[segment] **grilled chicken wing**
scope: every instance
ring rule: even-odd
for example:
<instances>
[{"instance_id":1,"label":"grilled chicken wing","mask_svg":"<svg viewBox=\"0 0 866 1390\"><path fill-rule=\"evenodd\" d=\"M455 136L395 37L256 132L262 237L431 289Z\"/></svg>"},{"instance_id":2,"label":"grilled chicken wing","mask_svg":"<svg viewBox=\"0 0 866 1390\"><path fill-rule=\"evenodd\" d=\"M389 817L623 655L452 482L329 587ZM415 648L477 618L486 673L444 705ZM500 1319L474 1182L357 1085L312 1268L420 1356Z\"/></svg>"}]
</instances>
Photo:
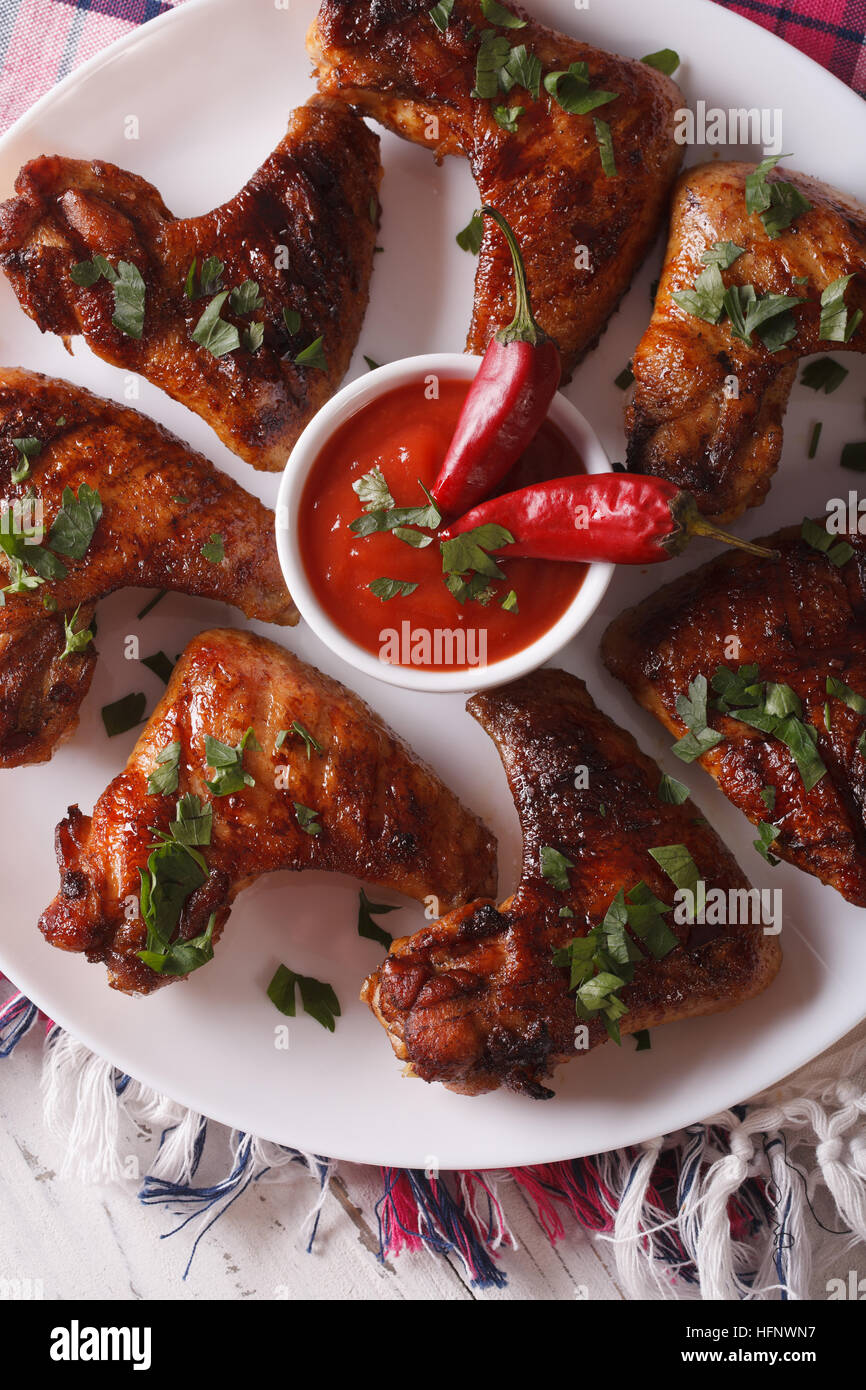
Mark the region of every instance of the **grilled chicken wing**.
<instances>
[{"instance_id":1,"label":"grilled chicken wing","mask_svg":"<svg viewBox=\"0 0 866 1390\"><path fill-rule=\"evenodd\" d=\"M618 892L645 883L662 903L672 904L673 885L649 854L650 848L684 844L709 888L746 889L748 885L734 860L690 801L677 807L659 800L659 768L594 705L582 682L564 672L547 669L469 701L468 708L497 743L520 818L524 841L522 878L514 897L497 908L491 900L469 904L415 935L396 941L382 967L366 982L364 995L388 1033L396 1055L410 1064L410 1073L472 1095L503 1085L541 1099L553 1094L542 1084L556 1065L607 1039L600 1015L589 1020L587 1037L577 1042L575 1006L567 969L553 963L553 951L601 923ZM661 959L642 958L619 997L629 1010L619 1022L623 1034L679 1019L726 1010L762 991L772 981L780 961L778 941L757 926L726 927L698 945L707 928L669 923L680 943ZM569 891L561 891L540 872L542 847L554 848L572 861ZM577 788L579 769L587 769L589 786Z\"/></svg>"},{"instance_id":2,"label":"grilled chicken wing","mask_svg":"<svg viewBox=\"0 0 866 1390\"><path fill-rule=\"evenodd\" d=\"M88 629L97 600L121 587L153 587L189 593L230 603L252 618L283 625L297 623L297 613L284 585L276 552L271 511L160 426L140 414L64 382L20 369L0 368L0 495L6 500L6 530L38 523L36 504L41 508L43 529L47 532L59 513L65 488L78 496L83 483L99 492L103 512L82 558L61 557L67 578L50 580L30 592L7 594L0 610L0 768L48 761L58 743L77 727L79 707L90 685L97 657L93 643L64 657L66 618L78 633ZM30 438L41 446L25 477L13 484L11 475L23 462L13 440ZM218 564L201 553L215 534L223 538L224 557ZM11 562L0 548L0 574L8 575ZM49 597L54 611L44 608Z\"/></svg>"},{"instance_id":3,"label":"grilled chicken wing","mask_svg":"<svg viewBox=\"0 0 866 1390\"><path fill-rule=\"evenodd\" d=\"M866 210L842 194L809 177L782 169L768 175L769 183L789 182L813 205L771 240L757 213L746 213L746 179L755 166L741 163L715 163L685 170L675 192L669 240L651 322L634 355L635 391L627 412L629 470L663 476L694 493L702 512L723 522L764 501L783 448L782 422L799 358L821 351L866 351L866 318L846 343L820 338L821 292L840 276L854 275L844 294L850 316L866 306ZM769 351L755 332L750 345L732 334L727 315L714 325L690 313L673 301L673 293L691 289L699 275L708 270L701 258L714 243L732 242L744 252L722 273L726 287L752 285L757 294L791 295L804 303L792 310L797 335L777 352Z\"/></svg>"},{"instance_id":4,"label":"grilled chicken wing","mask_svg":"<svg viewBox=\"0 0 866 1390\"><path fill-rule=\"evenodd\" d=\"M138 917L128 920L127 901L139 894L139 869L144 871L157 831L168 832L179 797L192 793L212 808L212 834L204 850L208 877L185 902L179 921L179 941L200 936L213 913L218 939L236 894L262 873L280 869L341 871L420 900L432 893L449 906L494 889L496 843L483 825L355 694L272 643L248 633L215 629L194 639L180 659L164 697L141 736L124 771L106 789L89 818L73 807L56 832L62 889L39 923L49 943L106 963L112 987L131 993L148 993L174 977L151 970L136 954L145 947L146 927ZM242 764L255 783L226 795L211 795L206 782L216 780L206 761L205 735L235 747L251 726L261 749L249 741ZM149 795L147 783L162 750L179 742L179 785L172 795ZM320 829L314 832L307 813L315 813Z\"/></svg>"},{"instance_id":5,"label":"grilled chicken wing","mask_svg":"<svg viewBox=\"0 0 866 1390\"><path fill-rule=\"evenodd\" d=\"M541 26L516 6L508 7L525 22L520 29L499 30L513 46L524 46L541 61L545 73L586 62L593 86L617 93L617 98L594 112L611 126L617 176L605 176L592 115L570 115L541 89L537 98L519 84L493 101L472 98L481 34L491 27L477 0L460 0L443 34L432 21L428 0L326 0L307 38L322 91L377 119L398 134L429 148L437 158L458 153L468 157L482 200L498 208L508 219L521 242L538 322L559 343L566 375L598 338L658 232L683 149L673 139L674 113L683 100L675 83L650 67L603 52ZM511 261L502 235L488 222L481 249L468 351L481 353L496 331L511 320L514 307ZM514 133L502 128L492 115L496 106L525 108ZM590 265L583 269L579 248L588 247Z\"/></svg>"},{"instance_id":6,"label":"grilled chicken wing","mask_svg":"<svg viewBox=\"0 0 866 1390\"><path fill-rule=\"evenodd\" d=\"M680 738L687 728L676 702L701 675L710 683L708 724L725 738L700 759L724 793L753 822L776 826L771 852L833 886L850 902L866 907L866 757L859 744L864 718L826 689L830 677L866 697L866 539L856 534L833 536L834 543L850 543L854 556L840 566L802 539L799 527L776 532L764 542L782 552L778 561L758 561L740 554L727 554L673 582L618 618L605 633L602 653L611 672L626 684L636 700ZM772 734L714 708L713 677L720 666L732 670L757 665L756 679L790 687L803 706L799 721L807 725L826 772L809 791L787 744ZM741 711L747 719L756 713L747 706Z\"/></svg>"},{"instance_id":7,"label":"grilled chicken wing","mask_svg":"<svg viewBox=\"0 0 866 1390\"><path fill-rule=\"evenodd\" d=\"M23 167L16 183L16 196L0 206L0 261L24 309L42 329L68 338L82 333L93 351L110 363L137 371L205 419L229 448L259 469L280 470L301 430L341 382L357 340L367 302L378 216L378 138L341 106L317 98L293 113L285 139L233 200L205 216L181 220L173 218L153 185L110 164L43 156ZM139 271L145 293L143 329L138 339L114 326L115 294L105 277L85 286L69 277L73 266L102 255L116 272L121 261ZM259 302L253 307L224 299L219 317L239 331L241 344L231 349L230 329L215 326L223 339L207 347L192 336L219 289L235 291L248 281L256 282ZM326 368L295 360L321 336ZM206 262L215 256L224 266L218 282L209 270L201 283ZM246 335L264 332L260 347Z\"/></svg>"}]
</instances>

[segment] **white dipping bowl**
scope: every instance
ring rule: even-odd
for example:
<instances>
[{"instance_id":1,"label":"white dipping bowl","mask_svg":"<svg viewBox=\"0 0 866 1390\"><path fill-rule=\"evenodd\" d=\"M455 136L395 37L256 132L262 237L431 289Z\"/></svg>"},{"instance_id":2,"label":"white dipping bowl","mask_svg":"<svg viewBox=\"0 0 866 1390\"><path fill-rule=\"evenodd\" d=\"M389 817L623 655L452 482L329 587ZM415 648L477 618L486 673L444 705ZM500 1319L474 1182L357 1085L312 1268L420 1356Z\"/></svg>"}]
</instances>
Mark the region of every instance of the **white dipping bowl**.
<instances>
[{"instance_id":1,"label":"white dipping bowl","mask_svg":"<svg viewBox=\"0 0 866 1390\"><path fill-rule=\"evenodd\" d=\"M441 353L415 356L380 367L343 387L314 417L296 443L282 475L276 510L276 537L279 557L286 584L303 618L327 647L358 671L392 685L426 692L447 693L474 691L500 685L534 670L556 654L579 633L599 605L615 569L609 562L592 562L577 595L561 617L541 636L514 655L476 667L458 670L394 665L384 661L355 642L335 624L316 597L302 562L298 537L300 503L310 469L333 433L358 411L382 395L432 374L444 379L470 380L476 375L482 358L464 353ZM579 410L558 391L547 416L574 445L588 474L610 473L613 469L594 431Z\"/></svg>"}]
</instances>

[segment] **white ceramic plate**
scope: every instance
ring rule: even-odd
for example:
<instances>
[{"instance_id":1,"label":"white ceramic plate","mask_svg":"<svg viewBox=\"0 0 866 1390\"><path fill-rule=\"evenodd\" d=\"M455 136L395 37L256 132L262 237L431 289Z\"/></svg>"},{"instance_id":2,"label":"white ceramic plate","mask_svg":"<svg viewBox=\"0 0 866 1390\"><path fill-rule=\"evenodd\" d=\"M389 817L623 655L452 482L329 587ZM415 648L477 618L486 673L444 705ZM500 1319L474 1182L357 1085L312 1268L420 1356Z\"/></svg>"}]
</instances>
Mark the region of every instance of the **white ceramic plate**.
<instances>
[{"instance_id":1,"label":"white ceramic plate","mask_svg":"<svg viewBox=\"0 0 866 1390\"><path fill-rule=\"evenodd\" d=\"M99 608L99 667L77 734L48 765L1 774L0 859L4 896L0 967L51 1016L130 1074L218 1120L295 1147L363 1162L450 1167L519 1165L602 1151L681 1127L776 1081L841 1036L866 1012L866 934L862 912L788 865L771 870L752 849L753 831L698 768L685 768L666 752L670 740L603 671L596 650L605 624L635 598L713 553L696 545L690 558L662 569L617 573L598 614L560 660L587 680L595 699L673 773L692 784L700 803L754 883L785 890L784 968L768 994L733 1013L656 1030L650 1054L607 1046L559 1071L556 1099L540 1104L505 1093L468 1099L403 1078L380 1027L356 996L362 977L379 962L379 948L355 934L357 889L351 881L317 873L267 876L240 897L214 961L189 981L139 1001L111 993L102 968L47 947L34 925L57 885L51 832L71 801L87 810L125 761L135 735L106 740L100 706L135 689L147 691L151 709L163 688L147 669L123 658L124 635L138 634L143 656L161 648L172 655L205 626L240 622L233 609L174 596L139 623L140 593L121 592ZM315 0L293 0L286 11L265 0L195 0L135 33L74 74L38 104L0 144L0 189L5 197L22 162L42 152L111 160L153 180L176 215L197 214L233 194L281 137L288 111L313 91L303 42ZM863 103L826 72L761 29L703 0L610 0L584 11L563 0L527 0L540 18L591 42L635 57L671 45L684 57L679 79L688 98L726 107L763 106L784 111L784 145L800 167L866 200L866 170L854 154L866 135ZM474 261L453 240L478 202L466 163L452 158L439 170L426 152L385 134L382 245L353 374L366 371L362 352L378 360L461 348L470 313ZM454 696L421 695L357 677L355 685L500 837L501 893L514 884L520 850L516 819L493 746ZM866 363L847 354L850 377L830 399L796 387L787 417L785 458L767 504L741 524L750 536L788 522L846 492L852 477L837 468L841 442L862 436ZM613 383L646 325L661 249L647 263L598 348L568 387L614 459L623 457L622 396ZM127 378L80 347L73 358L23 316L4 280L0 287L1 360L61 376L123 401ZM303 1015L291 1023L289 1050L276 1050L273 1029L284 1022L266 998L265 987L278 961L334 984L344 1008L334 1036ZM198 418L142 381L137 403L273 506L279 478L256 473L226 451ZM307 629L259 629L339 678L353 679ZM412 904L386 921L399 934L421 926L421 910ZM689 157L761 157L757 147L691 151ZM817 460L806 462L807 437L816 418L825 423ZM138 116L140 139L123 137L129 115Z\"/></svg>"}]
</instances>

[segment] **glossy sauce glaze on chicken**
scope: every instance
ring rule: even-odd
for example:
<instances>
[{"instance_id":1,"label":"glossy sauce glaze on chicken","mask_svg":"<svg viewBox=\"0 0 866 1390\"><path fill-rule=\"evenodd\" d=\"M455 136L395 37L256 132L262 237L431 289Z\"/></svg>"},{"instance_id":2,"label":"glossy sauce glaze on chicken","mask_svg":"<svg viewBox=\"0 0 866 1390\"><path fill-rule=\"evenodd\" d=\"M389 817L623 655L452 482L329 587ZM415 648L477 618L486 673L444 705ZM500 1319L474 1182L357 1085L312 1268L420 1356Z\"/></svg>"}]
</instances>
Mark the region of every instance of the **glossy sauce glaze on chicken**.
<instances>
[{"instance_id":1,"label":"glossy sauce glaze on chicken","mask_svg":"<svg viewBox=\"0 0 866 1390\"><path fill-rule=\"evenodd\" d=\"M523 48L541 64L529 91L518 79L506 96L484 101L472 95L483 34L492 29L477 0L459 0L443 33L431 19L429 0L325 0L307 39L321 90L431 151L437 158L456 153L467 156L483 202L491 204L506 217L522 246L530 293L541 327L559 344L566 376L599 337L660 228L683 149L674 139L675 112L684 99L674 83L650 66L613 55L546 28L517 6L508 6L523 27L498 31L511 48ZM493 335L510 321L514 308L511 263L507 247L492 223L484 227L467 350L481 354ZM587 63L592 86L617 96L590 114L573 114L551 99L541 83L541 74ZM616 174L605 174L595 123L601 117L610 128ZM498 102L501 110L524 108L513 130L503 129L493 114Z\"/></svg>"},{"instance_id":2,"label":"glossy sauce glaze on chicken","mask_svg":"<svg viewBox=\"0 0 866 1390\"><path fill-rule=\"evenodd\" d=\"M379 139L341 105L316 97L292 114L286 136L235 198L213 211L195 218L175 219L152 184L111 164L44 156L27 163L16 181L16 195L0 207L0 262L22 306L42 330L70 339L80 334L105 361L141 374L205 419L229 448L259 469L280 470L304 426L339 386L356 344L367 303L379 214ZM129 282L116 291L93 257L105 258L110 274ZM120 295L125 297L126 311L118 313Z\"/></svg>"},{"instance_id":3,"label":"glossy sauce glaze on chicken","mask_svg":"<svg viewBox=\"0 0 866 1390\"><path fill-rule=\"evenodd\" d=\"M89 817L73 806L55 836L62 887L39 923L49 943L106 964L112 988L146 994L186 972L174 967L155 970L139 956L149 938L145 922L126 907L141 894L141 879L160 834L176 840L179 801L196 797L209 826L189 843L204 857L206 871L183 903L173 943L183 945L209 932L218 941L237 893L264 872L312 868L344 873L420 900L432 894L448 907L495 889L495 841L484 825L353 692L269 641L248 633L214 629L195 638L182 654L163 699L138 740L125 770L106 788ZM242 784L230 792L217 764L209 764L210 738L228 750L239 746L249 730L238 766ZM170 749L177 775L171 792L154 792L152 778L164 767Z\"/></svg>"},{"instance_id":4,"label":"glossy sauce glaze on chicken","mask_svg":"<svg viewBox=\"0 0 866 1390\"><path fill-rule=\"evenodd\" d=\"M756 173L754 164L714 163L685 170L676 188L665 262L650 323L634 354L635 391L627 413L628 469L662 476L694 494L704 515L724 522L763 502L782 452L782 423L799 358L819 352L866 351L866 317L855 326L856 314L866 312L866 209L824 183L782 167L767 173L766 187L787 186L810 206L772 236L757 212L746 209L747 180ZM673 296L693 293L696 281L713 273L705 258L715 254L724 257L719 272L724 289L752 287L755 299L772 308L771 296L790 297L781 346L765 346L760 328L750 332L748 342L733 332L731 316L707 294L700 310L719 319L713 323L684 307ZM855 278L840 291L852 336L822 337L822 292L849 274ZM779 325L779 316L764 321L764 329Z\"/></svg>"},{"instance_id":5,"label":"glossy sauce glaze on chicken","mask_svg":"<svg viewBox=\"0 0 866 1390\"><path fill-rule=\"evenodd\" d=\"M523 836L523 868L515 896L497 907L492 900L471 903L410 937L395 941L386 962L366 983L364 995L411 1074L470 1095L504 1086L538 1099L553 1095L545 1083L556 1066L607 1040L607 1026L600 1011L588 1018L581 1041L569 969L554 956L604 921L619 893L670 908L675 887L650 851L674 845L684 852L709 888L744 891L749 885L732 857L690 800L675 806L659 797L660 769L596 707L582 682L562 671L546 669L468 701L468 709L496 742L519 814ZM639 950L633 980L615 992L624 1010L617 1023L621 1035L680 1019L726 1010L764 990L781 963L778 941L758 924L729 925L715 932L675 922L668 916L667 950L657 958ZM550 862L550 851L565 857L570 866Z\"/></svg>"},{"instance_id":6,"label":"glossy sauce glaze on chicken","mask_svg":"<svg viewBox=\"0 0 866 1390\"><path fill-rule=\"evenodd\" d=\"M9 534L41 518L43 545L20 547L22 571L20 592L7 592L0 610L0 768L46 761L78 724L78 711L91 683L98 649L93 640L78 650L67 651L66 623L78 633L88 631L98 600L123 587L157 588L229 602L251 618L282 625L297 623L298 614L284 584L276 551L273 513L227 476L161 426L141 414L68 383L21 369L0 368L0 494ZM58 555L64 576L40 581L33 567L38 555L57 544L52 531L67 500L84 498L87 489L98 496L99 518L80 556ZM0 548L0 571L7 585L16 563ZM36 450L24 466L16 441L31 441ZM222 558L213 549L214 535L221 541Z\"/></svg>"},{"instance_id":7,"label":"glossy sauce glaze on chicken","mask_svg":"<svg viewBox=\"0 0 866 1390\"><path fill-rule=\"evenodd\" d=\"M612 622L603 639L603 660L637 700L676 735L689 759L701 754L700 761L728 798L757 825L767 826L767 850L836 888L850 903L866 905L866 539L853 531L828 535L821 523L812 528L791 527L767 537L765 543L781 552L777 561L758 561L740 554L726 554L664 587ZM705 700L692 683L706 681Z\"/></svg>"}]
</instances>

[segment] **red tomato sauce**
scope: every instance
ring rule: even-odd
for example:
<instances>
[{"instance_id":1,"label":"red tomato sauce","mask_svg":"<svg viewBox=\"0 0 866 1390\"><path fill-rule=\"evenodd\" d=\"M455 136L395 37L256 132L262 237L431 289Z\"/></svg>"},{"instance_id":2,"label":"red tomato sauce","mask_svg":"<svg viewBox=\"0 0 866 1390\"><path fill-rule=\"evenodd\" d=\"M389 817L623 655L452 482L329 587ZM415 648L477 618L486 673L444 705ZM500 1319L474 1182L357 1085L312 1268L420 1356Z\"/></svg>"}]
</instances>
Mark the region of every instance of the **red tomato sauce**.
<instances>
[{"instance_id":1,"label":"red tomato sauce","mask_svg":"<svg viewBox=\"0 0 866 1390\"><path fill-rule=\"evenodd\" d=\"M470 385L469 381L441 380L437 399L427 399L424 379L399 387L361 408L334 433L311 467L302 496L298 529L302 562L315 595L336 626L362 647L392 664L460 670L497 661L521 651L553 626L572 602L585 578L587 565L523 558L508 559L507 546L494 557L506 578L489 580L496 593L486 605L471 599L461 605L445 586L439 542L417 549L387 531L359 538L348 527L365 509L351 485L378 465L397 507L425 506L427 501L418 480L429 489L439 471ZM585 472L582 460L562 432L548 420L497 492L509 492L535 482ZM367 586L381 577L418 584L414 592L382 601ZM501 604L514 589L519 612L504 611Z\"/></svg>"}]
</instances>

